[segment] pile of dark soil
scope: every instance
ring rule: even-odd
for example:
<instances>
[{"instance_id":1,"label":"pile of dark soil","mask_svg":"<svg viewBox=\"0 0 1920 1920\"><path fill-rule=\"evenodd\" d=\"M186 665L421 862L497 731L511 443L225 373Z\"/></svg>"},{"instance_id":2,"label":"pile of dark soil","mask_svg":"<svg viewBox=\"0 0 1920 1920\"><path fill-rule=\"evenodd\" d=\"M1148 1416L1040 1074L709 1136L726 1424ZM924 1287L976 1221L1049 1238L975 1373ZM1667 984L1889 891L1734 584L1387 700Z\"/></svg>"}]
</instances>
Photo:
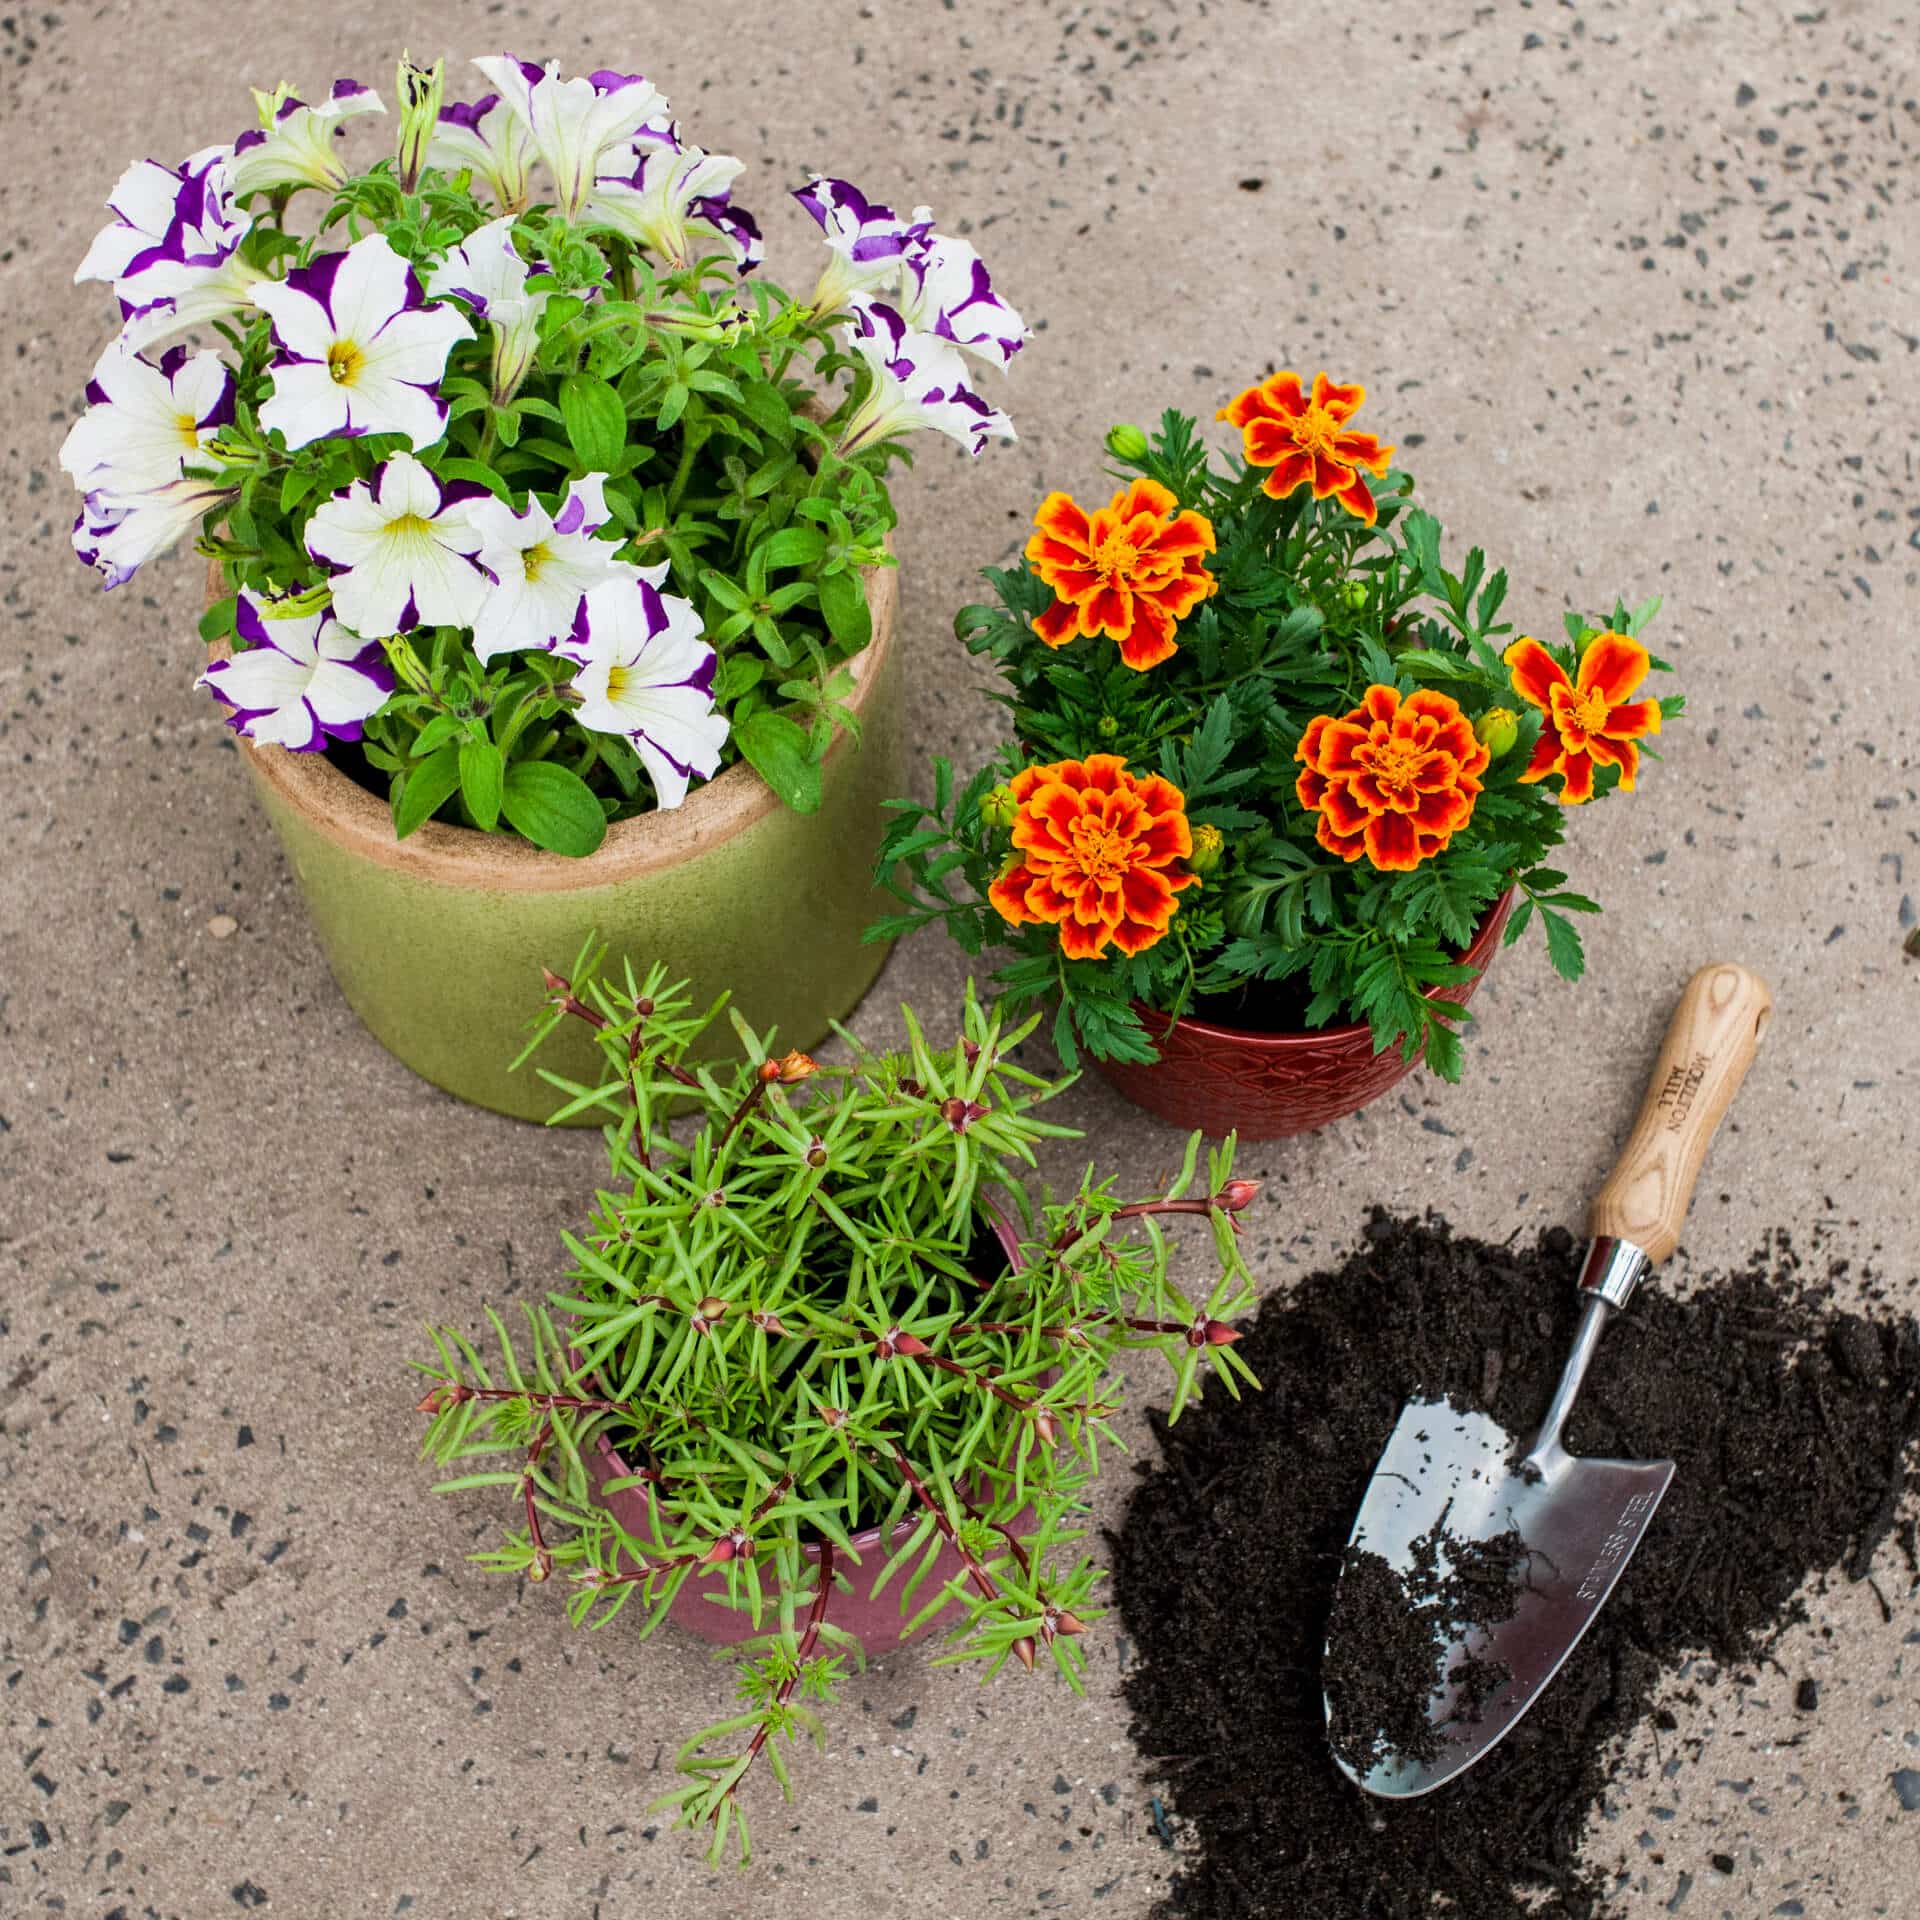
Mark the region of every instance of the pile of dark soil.
<instances>
[{"instance_id":1,"label":"pile of dark soil","mask_svg":"<svg viewBox=\"0 0 1920 1920\"><path fill-rule=\"evenodd\" d=\"M1779 1236L1748 1272L1710 1280L1680 1300L1654 1278L1610 1328L1570 1426L1574 1453L1676 1460L1675 1483L1619 1587L1552 1687L1508 1739L1468 1774L1429 1798L1397 1807L1361 1796L1330 1763L1322 1717L1321 1645L1347 1535L1375 1460L1408 1396L1445 1393L1527 1433L1543 1412L1574 1332L1577 1247L1557 1228L1529 1250L1455 1239L1444 1223L1373 1216L1359 1253L1266 1304L1239 1347L1266 1389L1236 1403L1214 1388L1160 1437L1164 1459L1147 1468L1113 1553L1116 1598L1139 1653L1126 1682L1136 1738L1203 1850L1171 1894L1171 1909L1207 1920L1428 1920L1437 1913L1475 1920L1598 1920L1610 1910L1606 1884L1577 1858L1583 1832L1605 1786L1608 1744L1647 1715L1661 1679L1691 1653L1746 1667L1803 1608L1797 1590L1834 1568L1861 1579L1890 1532L1915 1566L1914 1524L1899 1517L1920 1440L1920 1325L1841 1312Z\"/></svg>"}]
</instances>

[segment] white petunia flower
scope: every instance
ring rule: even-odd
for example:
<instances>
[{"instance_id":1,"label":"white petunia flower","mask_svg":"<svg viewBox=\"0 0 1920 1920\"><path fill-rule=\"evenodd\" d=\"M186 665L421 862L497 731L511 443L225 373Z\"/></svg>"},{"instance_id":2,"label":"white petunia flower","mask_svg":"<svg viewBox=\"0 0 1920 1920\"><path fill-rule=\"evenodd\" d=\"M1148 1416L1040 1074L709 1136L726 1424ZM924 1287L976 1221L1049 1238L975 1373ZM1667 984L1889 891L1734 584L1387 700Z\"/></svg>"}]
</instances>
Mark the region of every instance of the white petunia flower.
<instances>
[{"instance_id":1,"label":"white petunia flower","mask_svg":"<svg viewBox=\"0 0 1920 1920\"><path fill-rule=\"evenodd\" d=\"M91 405L70 430L59 453L60 465L83 491L137 492L162 487L182 474L185 463L234 418L234 377L214 353L174 347L155 365L116 342L101 356L86 390Z\"/></svg>"},{"instance_id":2,"label":"white petunia flower","mask_svg":"<svg viewBox=\"0 0 1920 1920\"><path fill-rule=\"evenodd\" d=\"M701 621L689 601L657 591L665 565L646 571L636 583L608 582L585 595L576 630L584 648L585 664L571 686L580 699L573 718L584 728L623 736L632 744L654 784L658 806L666 811L682 805L692 776L712 777L729 730L726 718L714 711L715 652L700 639Z\"/></svg>"},{"instance_id":3,"label":"white petunia flower","mask_svg":"<svg viewBox=\"0 0 1920 1920\"><path fill-rule=\"evenodd\" d=\"M496 404L504 404L519 389L538 351L540 319L549 295L525 292L530 270L513 243L513 216L506 215L476 230L430 274L427 290L435 298L458 298L489 323L492 349L491 396Z\"/></svg>"},{"instance_id":4,"label":"white petunia flower","mask_svg":"<svg viewBox=\"0 0 1920 1920\"><path fill-rule=\"evenodd\" d=\"M667 115L667 101L644 77L599 70L587 78L559 79L557 63L540 66L501 54L472 61L526 127L534 152L545 162L556 184L558 209L565 220L576 220L590 193L604 157L629 145L647 121Z\"/></svg>"},{"instance_id":5,"label":"white petunia flower","mask_svg":"<svg viewBox=\"0 0 1920 1920\"><path fill-rule=\"evenodd\" d=\"M947 435L978 455L988 438L1016 438L1011 421L966 384L971 375L956 347L934 336L912 330L896 309L883 303L863 300L854 302L854 324L841 329L847 348L866 360L873 376L871 391L843 430L837 451L843 458L879 440L926 426Z\"/></svg>"},{"instance_id":6,"label":"white petunia flower","mask_svg":"<svg viewBox=\"0 0 1920 1920\"><path fill-rule=\"evenodd\" d=\"M238 484L182 476L153 489L119 491L103 488L86 492L71 536L75 552L82 561L100 572L107 590L124 583L144 562L173 547L199 520L238 496Z\"/></svg>"},{"instance_id":7,"label":"white petunia flower","mask_svg":"<svg viewBox=\"0 0 1920 1920\"><path fill-rule=\"evenodd\" d=\"M293 751L318 751L331 739L358 741L365 721L384 705L396 682L381 645L349 632L327 607L310 614L279 617L249 590L241 589L236 610L236 633L245 648L209 666L196 684L208 687L229 708L228 725L257 743L278 745Z\"/></svg>"},{"instance_id":8,"label":"white petunia flower","mask_svg":"<svg viewBox=\"0 0 1920 1920\"><path fill-rule=\"evenodd\" d=\"M934 233L907 261L899 312L910 328L940 338L1002 369L1025 342L1027 330L1018 312L994 293L988 272L976 249L966 241Z\"/></svg>"},{"instance_id":9,"label":"white petunia flower","mask_svg":"<svg viewBox=\"0 0 1920 1920\"><path fill-rule=\"evenodd\" d=\"M314 510L304 538L311 557L333 570L332 599L341 620L358 635L384 637L427 625L470 628L488 591L488 581L471 558L480 542L469 517L474 491L445 495L432 473L405 452L395 454L376 473L374 487L361 480Z\"/></svg>"},{"instance_id":10,"label":"white petunia flower","mask_svg":"<svg viewBox=\"0 0 1920 1920\"><path fill-rule=\"evenodd\" d=\"M929 209L917 209L913 221L903 220L884 204L869 201L849 182L819 175L792 195L819 225L834 257L816 285L810 303L822 315L846 310L857 296L898 290L907 261L924 243L932 228Z\"/></svg>"},{"instance_id":11,"label":"white petunia flower","mask_svg":"<svg viewBox=\"0 0 1920 1920\"><path fill-rule=\"evenodd\" d=\"M507 212L518 212L527 204L529 187L528 174L534 151L525 120L493 92L472 103L443 106L427 150L427 163L450 171L469 170L486 183L499 205Z\"/></svg>"},{"instance_id":12,"label":"white petunia flower","mask_svg":"<svg viewBox=\"0 0 1920 1920\"><path fill-rule=\"evenodd\" d=\"M278 101L270 129L250 129L234 142L233 191L240 196L271 188L313 186L331 190L343 184L350 174L335 149L335 137L348 117L386 111L377 94L354 80L335 80L329 99L311 107L295 95Z\"/></svg>"},{"instance_id":13,"label":"white petunia flower","mask_svg":"<svg viewBox=\"0 0 1920 1920\"><path fill-rule=\"evenodd\" d=\"M255 290L255 302L270 315L282 353L269 367L274 391L259 409L262 427L282 431L290 450L333 434L405 433L416 450L433 445L445 432L448 410L436 391L453 344L473 337L471 326L449 305L422 306L422 292L409 264L376 232L341 253L324 254L279 282L264 283Z\"/></svg>"},{"instance_id":14,"label":"white petunia flower","mask_svg":"<svg viewBox=\"0 0 1920 1920\"><path fill-rule=\"evenodd\" d=\"M590 474L572 483L558 515L551 515L531 493L524 511L516 514L506 502L490 497L474 501L469 518L479 539L478 562L495 583L474 623L473 646L482 663L511 651L538 650L577 656L583 643L575 628L585 594L610 581L633 587L642 577L635 564L615 559L616 544L592 537L609 518L604 496L605 474Z\"/></svg>"},{"instance_id":15,"label":"white petunia flower","mask_svg":"<svg viewBox=\"0 0 1920 1920\"><path fill-rule=\"evenodd\" d=\"M122 344L137 350L173 333L251 308L253 289L267 276L241 259L238 249L251 228L250 217L231 208L230 149L215 146L194 155L175 169L149 160L138 162L122 175L108 204L116 220L99 231L74 279L111 281L127 315Z\"/></svg>"},{"instance_id":16,"label":"white petunia flower","mask_svg":"<svg viewBox=\"0 0 1920 1920\"><path fill-rule=\"evenodd\" d=\"M761 258L760 235L750 216L730 205L731 186L744 169L743 161L683 144L670 129L666 138L644 138L620 154L608 156L581 217L584 224L610 229L638 243L678 272L700 253L723 251L732 254L744 274Z\"/></svg>"}]
</instances>

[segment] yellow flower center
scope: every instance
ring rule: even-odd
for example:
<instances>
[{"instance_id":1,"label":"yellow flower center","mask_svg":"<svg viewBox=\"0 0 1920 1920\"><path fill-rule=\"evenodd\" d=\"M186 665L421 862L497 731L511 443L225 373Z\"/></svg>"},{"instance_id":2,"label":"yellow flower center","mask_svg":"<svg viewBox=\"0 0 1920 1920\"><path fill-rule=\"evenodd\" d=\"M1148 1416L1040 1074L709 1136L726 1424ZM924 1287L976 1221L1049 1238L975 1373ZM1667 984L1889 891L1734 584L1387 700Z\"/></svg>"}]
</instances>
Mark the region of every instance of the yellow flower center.
<instances>
[{"instance_id":1,"label":"yellow flower center","mask_svg":"<svg viewBox=\"0 0 1920 1920\"><path fill-rule=\"evenodd\" d=\"M537 580L543 568L554 557L545 543L541 542L523 551L522 556L525 578L529 581Z\"/></svg>"},{"instance_id":2,"label":"yellow flower center","mask_svg":"<svg viewBox=\"0 0 1920 1920\"><path fill-rule=\"evenodd\" d=\"M199 445L199 423L191 413L182 412L175 415L175 428L183 444L189 449L197 449Z\"/></svg>"},{"instance_id":3,"label":"yellow flower center","mask_svg":"<svg viewBox=\"0 0 1920 1920\"><path fill-rule=\"evenodd\" d=\"M1131 841L1096 817L1083 816L1074 822L1069 832L1075 863L1086 880L1105 889L1117 886L1130 867Z\"/></svg>"},{"instance_id":4,"label":"yellow flower center","mask_svg":"<svg viewBox=\"0 0 1920 1920\"><path fill-rule=\"evenodd\" d=\"M328 350L327 363L330 375L335 383L350 386L354 383L364 364L365 355L353 341L341 340L333 343Z\"/></svg>"},{"instance_id":5,"label":"yellow flower center","mask_svg":"<svg viewBox=\"0 0 1920 1920\"><path fill-rule=\"evenodd\" d=\"M405 539L420 537L430 537L431 533L429 522L417 514L406 513L388 523L388 533L390 537Z\"/></svg>"},{"instance_id":6,"label":"yellow flower center","mask_svg":"<svg viewBox=\"0 0 1920 1920\"><path fill-rule=\"evenodd\" d=\"M1324 406L1310 403L1292 423L1291 429L1296 446L1303 452L1324 455L1332 454L1340 426Z\"/></svg>"},{"instance_id":7,"label":"yellow flower center","mask_svg":"<svg viewBox=\"0 0 1920 1920\"><path fill-rule=\"evenodd\" d=\"M1094 566L1104 583L1129 577L1138 559L1137 549L1122 533L1115 531L1100 543L1093 553Z\"/></svg>"},{"instance_id":8,"label":"yellow flower center","mask_svg":"<svg viewBox=\"0 0 1920 1920\"><path fill-rule=\"evenodd\" d=\"M1400 738L1391 738L1361 749L1355 754L1369 769L1383 787L1397 791L1412 783L1423 767L1428 755L1412 741Z\"/></svg>"},{"instance_id":9,"label":"yellow flower center","mask_svg":"<svg viewBox=\"0 0 1920 1920\"><path fill-rule=\"evenodd\" d=\"M606 697L609 702L616 703L622 698L631 675L631 668L615 664L609 669L607 681Z\"/></svg>"},{"instance_id":10,"label":"yellow flower center","mask_svg":"<svg viewBox=\"0 0 1920 1920\"><path fill-rule=\"evenodd\" d=\"M1599 732L1606 726L1610 710L1608 702L1600 691L1594 690L1583 694L1576 692L1568 703L1570 717L1582 731L1590 734Z\"/></svg>"}]
</instances>

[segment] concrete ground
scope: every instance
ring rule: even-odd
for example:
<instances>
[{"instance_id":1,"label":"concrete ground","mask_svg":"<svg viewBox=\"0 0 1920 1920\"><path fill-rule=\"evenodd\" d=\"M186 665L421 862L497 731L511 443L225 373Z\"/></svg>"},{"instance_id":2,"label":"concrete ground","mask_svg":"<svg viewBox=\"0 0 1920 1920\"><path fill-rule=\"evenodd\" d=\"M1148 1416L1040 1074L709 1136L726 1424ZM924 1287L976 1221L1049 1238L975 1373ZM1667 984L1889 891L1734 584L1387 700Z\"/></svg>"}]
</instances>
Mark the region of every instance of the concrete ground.
<instances>
[{"instance_id":1,"label":"concrete ground","mask_svg":"<svg viewBox=\"0 0 1920 1920\"><path fill-rule=\"evenodd\" d=\"M345 1009L194 665L199 568L180 555L103 600L66 551L72 505L54 453L109 324L104 291L67 284L117 172L135 155L175 158L248 123L245 84L352 74L389 89L392 56L498 50L646 70L707 147L744 156L776 272L811 272L811 228L779 194L815 164L967 228L1039 332L1007 390L1021 441L974 464L936 444L898 488L919 747L975 755L992 731L948 622L981 565L1010 555L1043 488L1098 486L1100 431L1174 403L1207 412L1275 363L1369 382L1368 424L1402 447L1432 508L1512 566L1516 619L1549 630L1566 602L1665 594L1659 637L1693 702L1641 792L1580 820L1575 882L1606 901L1581 987L1560 985L1531 941L1500 961L1481 998L1466 1083L1416 1082L1352 1123L1247 1156L1269 1185L1251 1240L1266 1289L1345 1246L1370 1202L1442 1207L1464 1230L1494 1236L1577 1219L1629 1117L1670 994L1697 963L1727 954L1771 978L1780 1012L1686 1234L1696 1270L1818 1221L1905 1289L1920 1263L1909 1185L1920 1134L1919 978L1901 950L1920 890L1914 679L1920 110L1912 0L1293 7L1227 0L625 6L591 22L557 8L48 1L0 18L0 353L5 861L0 870L0 1913L200 1919L255 1907L302 1916L853 1915L1145 1915L1170 1876L1117 1690L1123 1648L1110 1623L1094 1638L1092 1698L890 1658L855 1684L789 1811L759 1782L755 1866L717 1875L646 1812L666 1754L713 1709L721 1681L692 1643L573 1634L555 1598L468 1569L498 1509L428 1495L405 1366L427 1317L474 1325L484 1301L541 1290L595 1174L597 1146L459 1108L386 1058ZM1920 1606L1892 1551L1867 1588L1818 1595L1772 1669L1674 1703L1695 1759L1637 1742L1593 1856L1623 1872L1623 1916L1914 1915L1920 1832L1890 1776L1920 1763ZM1102 1159L1147 1187L1172 1160L1174 1140L1094 1084L1068 1101ZM875 1037L957 991L957 956L925 940L899 952L859 1021ZM1791 1711L1798 1676L1821 1682L1818 1714Z\"/></svg>"}]
</instances>

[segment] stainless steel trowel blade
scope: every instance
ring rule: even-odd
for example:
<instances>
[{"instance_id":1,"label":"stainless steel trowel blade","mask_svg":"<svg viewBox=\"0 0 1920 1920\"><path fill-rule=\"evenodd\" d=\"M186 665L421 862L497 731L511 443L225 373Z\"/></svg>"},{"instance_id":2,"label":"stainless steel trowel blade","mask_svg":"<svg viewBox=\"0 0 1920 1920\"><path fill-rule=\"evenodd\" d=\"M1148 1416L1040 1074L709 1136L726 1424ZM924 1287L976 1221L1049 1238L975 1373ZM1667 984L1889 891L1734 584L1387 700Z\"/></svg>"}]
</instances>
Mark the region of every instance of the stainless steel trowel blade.
<instances>
[{"instance_id":1,"label":"stainless steel trowel blade","mask_svg":"<svg viewBox=\"0 0 1920 1920\"><path fill-rule=\"evenodd\" d=\"M1444 1521L1446 1535L1473 1542L1517 1530L1530 1555L1517 1611L1506 1622L1465 1632L1436 1662L1436 1676L1446 1676L1466 1654L1505 1665L1512 1676L1468 1718L1455 1719L1459 1689L1440 1677L1428 1717L1447 1732L1446 1744L1430 1763L1392 1755L1361 1776L1335 1755L1344 1772L1372 1795L1407 1799L1431 1792L1472 1765L1512 1730L1567 1659L1606 1600L1647 1529L1676 1469L1671 1461L1634 1462L1577 1458L1556 1446L1537 1458L1538 1475L1519 1470L1524 1449L1491 1417L1442 1402L1409 1402L1381 1456L1350 1538L1350 1546L1377 1553L1401 1574L1414 1571L1413 1543Z\"/></svg>"}]
</instances>

